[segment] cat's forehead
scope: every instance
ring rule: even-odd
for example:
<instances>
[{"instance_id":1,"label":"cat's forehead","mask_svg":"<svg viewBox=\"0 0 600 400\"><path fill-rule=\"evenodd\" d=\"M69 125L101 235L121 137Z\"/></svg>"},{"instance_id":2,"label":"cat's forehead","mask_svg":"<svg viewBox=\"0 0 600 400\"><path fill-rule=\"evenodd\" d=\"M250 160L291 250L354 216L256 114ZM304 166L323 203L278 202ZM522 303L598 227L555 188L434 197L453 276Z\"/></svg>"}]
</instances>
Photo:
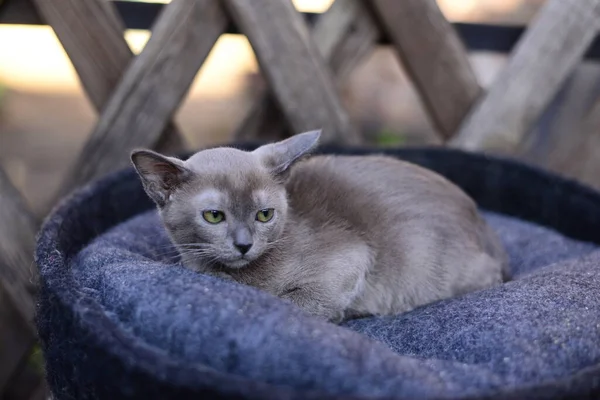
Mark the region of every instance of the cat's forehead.
<instances>
[{"instance_id":1,"label":"cat's forehead","mask_svg":"<svg viewBox=\"0 0 600 400\"><path fill-rule=\"evenodd\" d=\"M265 198L277 193L282 189L278 183L274 181L267 169L261 164L259 159L254 154L231 148L218 148L201 151L186 161L186 167L195 172L198 177L191 183L195 188L196 195L213 202L222 202L228 198L243 199L251 199L256 202L260 202Z\"/></svg>"},{"instance_id":2,"label":"cat's forehead","mask_svg":"<svg viewBox=\"0 0 600 400\"><path fill-rule=\"evenodd\" d=\"M233 173L237 171L258 172L263 172L264 169L257 157L251 153L239 150L234 148L221 147L219 148L209 149L198 152L188 159L185 163L189 169L200 174L220 174L224 172L228 172Z\"/></svg>"},{"instance_id":3,"label":"cat's forehead","mask_svg":"<svg viewBox=\"0 0 600 400\"><path fill-rule=\"evenodd\" d=\"M212 187L225 192L242 191L252 191L256 188L269 184L272 180L268 172L257 157L251 153L231 148L216 148L199 152L186 161L186 167L196 173L197 178L196 183L203 187Z\"/></svg>"},{"instance_id":4,"label":"cat's forehead","mask_svg":"<svg viewBox=\"0 0 600 400\"><path fill-rule=\"evenodd\" d=\"M208 187L200 190L193 198L196 203L207 205L215 205L213 206L235 203L265 204L273 201L274 196L276 198L280 197L279 194L274 192L268 188L257 188L244 192L234 192L213 187Z\"/></svg>"}]
</instances>

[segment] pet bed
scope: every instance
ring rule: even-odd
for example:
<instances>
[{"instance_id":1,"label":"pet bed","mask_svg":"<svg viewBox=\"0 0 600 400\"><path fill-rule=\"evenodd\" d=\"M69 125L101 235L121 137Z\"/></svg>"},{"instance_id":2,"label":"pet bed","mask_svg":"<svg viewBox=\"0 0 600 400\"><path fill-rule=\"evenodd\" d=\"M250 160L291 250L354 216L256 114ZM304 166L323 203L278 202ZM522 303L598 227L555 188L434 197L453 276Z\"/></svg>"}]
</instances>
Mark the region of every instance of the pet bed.
<instances>
[{"instance_id":1,"label":"pet bed","mask_svg":"<svg viewBox=\"0 0 600 400\"><path fill-rule=\"evenodd\" d=\"M509 252L514 279L500 286L427 305L402 315L351 320L338 326L312 318L285 301L246 286L183 269L161 225L132 168L108 176L80 190L61 203L45 223L38 240L37 255L41 284L37 321L47 367L47 378L56 399L176 398L279 399L416 399L592 398L600 396L600 194L585 187L520 163L491 157L438 148L379 151L434 169L458 184L476 200ZM374 150L329 148L319 150L324 153L366 154Z\"/></svg>"}]
</instances>

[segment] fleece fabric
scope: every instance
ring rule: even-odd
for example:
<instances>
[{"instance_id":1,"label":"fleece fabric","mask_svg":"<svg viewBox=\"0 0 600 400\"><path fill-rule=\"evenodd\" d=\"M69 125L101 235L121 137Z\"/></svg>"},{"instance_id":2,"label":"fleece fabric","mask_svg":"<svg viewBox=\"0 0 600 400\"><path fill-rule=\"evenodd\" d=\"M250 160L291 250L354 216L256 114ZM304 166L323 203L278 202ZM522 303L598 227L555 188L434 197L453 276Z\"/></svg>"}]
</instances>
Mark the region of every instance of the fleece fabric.
<instances>
[{"instance_id":1,"label":"fleece fabric","mask_svg":"<svg viewBox=\"0 0 600 400\"><path fill-rule=\"evenodd\" d=\"M444 149L404 149L385 152L431 168L450 178L475 198L508 250L515 280L496 287L428 305L402 315L352 320L338 326L309 317L291 304L250 287L195 273L182 267L132 169L115 173L78 191L62 203L47 220L39 236L37 254L42 284L37 321L46 359L48 380L56 398L138 398L142 399L189 398L292 399L323 398L457 399L486 398L594 398L600 396L600 231L600 195L581 185L512 161ZM364 154L374 150L326 148L321 152Z\"/></svg>"}]
</instances>

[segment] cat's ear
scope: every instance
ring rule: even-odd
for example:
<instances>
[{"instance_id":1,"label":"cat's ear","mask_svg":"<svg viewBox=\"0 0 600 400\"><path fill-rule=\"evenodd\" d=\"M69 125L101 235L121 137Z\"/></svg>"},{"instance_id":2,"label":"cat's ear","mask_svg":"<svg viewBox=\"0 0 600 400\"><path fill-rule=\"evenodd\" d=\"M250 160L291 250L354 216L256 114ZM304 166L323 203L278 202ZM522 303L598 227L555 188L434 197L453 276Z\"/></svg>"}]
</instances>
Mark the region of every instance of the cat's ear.
<instances>
[{"instance_id":1,"label":"cat's ear","mask_svg":"<svg viewBox=\"0 0 600 400\"><path fill-rule=\"evenodd\" d=\"M160 207L164 206L169 198L170 194L182 184L191 177L191 172L184 166L182 161L178 159L164 156L155 152L148 150L134 150L131 154L131 160L137 172L140 177L144 188L149 197Z\"/></svg>"},{"instance_id":2,"label":"cat's ear","mask_svg":"<svg viewBox=\"0 0 600 400\"><path fill-rule=\"evenodd\" d=\"M270 169L273 175L278 176L284 174L293 163L302 157L310 153L318 144L321 133L321 130L316 130L295 135L287 139L260 147L252 152L260 158L262 163Z\"/></svg>"}]
</instances>

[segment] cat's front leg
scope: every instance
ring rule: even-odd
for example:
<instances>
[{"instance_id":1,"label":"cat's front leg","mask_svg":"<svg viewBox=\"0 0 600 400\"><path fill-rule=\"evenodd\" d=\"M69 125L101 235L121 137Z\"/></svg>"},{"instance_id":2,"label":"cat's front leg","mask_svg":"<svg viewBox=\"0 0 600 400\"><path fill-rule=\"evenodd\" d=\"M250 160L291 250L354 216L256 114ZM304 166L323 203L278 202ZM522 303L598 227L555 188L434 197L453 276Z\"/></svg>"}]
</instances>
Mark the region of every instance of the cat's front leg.
<instances>
[{"instance_id":1,"label":"cat's front leg","mask_svg":"<svg viewBox=\"0 0 600 400\"><path fill-rule=\"evenodd\" d=\"M317 286L311 287L301 287L291 288L279 296L282 298L288 300L308 313L315 316L323 318L333 323L340 323L344 318L344 312L348 302L335 297L331 290Z\"/></svg>"},{"instance_id":2,"label":"cat's front leg","mask_svg":"<svg viewBox=\"0 0 600 400\"><path fill-rule=\"evenodd\" d=\"M295 266L295 279L291 279L280 297L289 300L310 314L321 317L335 323L341 322L352 303L362 292L367 272L371 268L374 258L370 249L364 242L350 238L334 248L330 246L322 253L316 252L315 256L305 256L302 264Z\"/></svg>"}]
</instances>

